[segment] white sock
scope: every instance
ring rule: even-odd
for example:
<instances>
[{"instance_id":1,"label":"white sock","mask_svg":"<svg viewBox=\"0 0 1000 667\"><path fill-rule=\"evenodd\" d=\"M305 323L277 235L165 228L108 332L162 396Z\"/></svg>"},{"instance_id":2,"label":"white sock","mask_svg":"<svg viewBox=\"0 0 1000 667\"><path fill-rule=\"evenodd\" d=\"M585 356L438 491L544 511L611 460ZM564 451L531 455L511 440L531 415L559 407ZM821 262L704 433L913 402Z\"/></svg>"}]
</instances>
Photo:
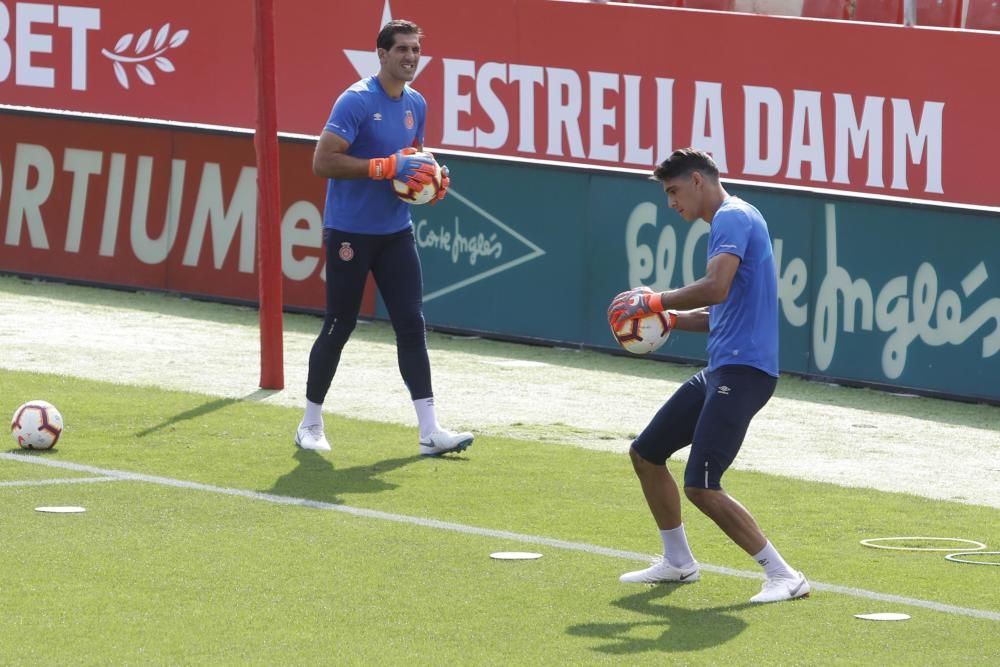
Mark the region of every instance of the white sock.
<instances>
[{"instance_id":1,"label":"white sock","mask_svg":"<svg viewBox=\"0 0 1000 667\"><path fill-rule=\"evenodd\" d=\"M664 560L671 566L680 568L688 566L695 562L693 555L689 547L683 524L674 529L660 530L661 538L663 542L664 550Z\"/></svg>"},{"instance_id":2,"label":"white sock","mask_svg":"<svg viewBox=\"0 0 1000 667\"><path fill-rule=\"evenodd\" d=\"M412 402L416 411L419 427L420 438L424 438L437 431L443 430L437 420L433 397L427 397L429 398L419 399Z\"/></svg>"},{"instance_id":3,"label":"white sock","mask_svg":"<svg viewBox=\"0 0 1000 667\"><path fill-rule=\"evenodd\" d=\"M752 557L765 569L765 575L769 578L784 578L795 579L795 573L783 559L779 553L772 544L768 541L763 549Z\"/></svg>"},{"instance_id":4,"label":"white sock","mask_svg":"<svg viewBox=\"0 0 1000 667\"><path fill-rule=\"evenodd\" d=\"M322 408L322 404L312 402L307 399L305 409L304 416L301 423L302 426L309 426L317 424L323 426Z\"/></svg>"}]
</instances>

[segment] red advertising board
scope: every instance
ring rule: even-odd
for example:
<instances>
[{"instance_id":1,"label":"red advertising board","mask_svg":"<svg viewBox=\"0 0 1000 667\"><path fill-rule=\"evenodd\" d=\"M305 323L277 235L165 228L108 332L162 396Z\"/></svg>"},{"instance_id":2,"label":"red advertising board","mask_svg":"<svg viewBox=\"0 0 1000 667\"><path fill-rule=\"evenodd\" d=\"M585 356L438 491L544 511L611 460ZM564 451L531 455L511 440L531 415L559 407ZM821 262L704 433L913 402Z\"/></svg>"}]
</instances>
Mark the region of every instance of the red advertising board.
<instances>
[{"instance_id":1,"label":"red advertising board","mask_svg":"<svg viewBox=\"0 0 1000 667\"><path fill-rule=\"evenodd\" d=\"M246 133L221 133L35 115L0 113L0 211L7 213L0 240L0 268L5 271L140 288L159 289L250 302L257 302L256 221L257 195L252 138ZM281 144L281 245L284 306L324 310L324 254L320 246L325 183L310 172L312 144L286 141ZM364 314L373 315L375 303L369 298Z\"/></svg>"},{"instance_id":2,"label":"red advertising board","mask_svg":"<svg viewBox=\"0 0 1000 667\"><path fill-rule=\"evenodd\" d=\"M404 0L288 0L276 2L278 121L283 131L318 135L336 96L352 82L377 70L374 37L385 19L405 17L420 23L426 34L422 67L413 85L429 99L427 146L545 160L647 169L674 148L692 145L712 151L728 178L1000 207L1000 196L991 165L1000 150L1000 88L983 84L982 74L1000 62L1000 34L689 11L680 9L553 0L478 0L463 3ZM203 2L139 3L126 0L76 0L73 5L0 0L0 103L37 106L248 127L253 125L252 25L249 0Z\"/></svg>"}]
</instances>

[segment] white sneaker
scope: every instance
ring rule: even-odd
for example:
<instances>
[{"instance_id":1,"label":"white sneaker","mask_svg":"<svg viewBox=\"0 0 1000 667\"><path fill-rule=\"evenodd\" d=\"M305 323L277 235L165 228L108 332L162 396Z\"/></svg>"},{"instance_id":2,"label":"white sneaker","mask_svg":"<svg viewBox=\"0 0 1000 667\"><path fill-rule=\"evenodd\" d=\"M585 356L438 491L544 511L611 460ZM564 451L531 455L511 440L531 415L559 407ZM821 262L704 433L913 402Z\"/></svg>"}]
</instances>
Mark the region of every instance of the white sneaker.
<instances>
[{"instance_id":1,"label":"white sneaker","mask_svg":"<svg viewBox=\"0 0 1000 667\"><path fill-rule=\"evenodd\" d=\"M300 424L297 429L295 437L295 444L299 447L305 450L322 451L330 451L331 447L325 436L322 424L316 424L305 426Z\"/></svg>"},{"instance_id":2,"label":"white sneaker","mask_svg":"<svg viewBox=\"0 0 1000 667\"><path fill-rule=\"evenodd\" d=\"M653 561L652 565L645 569L626 573L620 576L620 581L626 583L646 583L650 584L664 582L691 583L698 581L700 577L699 565L696 561L684 568L679 568L672 566L660 557Z\"/></svg>"},{"instance_id":3,"label":"white sneaker","mask_svg":"<svg viewBox=\"0 0 1000 667\"><path fill-rule=\"evenodd\" d=\"M808 582L801 572L795 572L795 578L768 578L763 585L761 592L751 598L750 603L764 603L790 600L807 597L811 590Z\"/></svg>"},{"instance_id":4,"label":"white sneaker","mask_svg":"<svg viewBox=\"0 0 1000 667\"><path fill-rule=\"evenodd\" d=\"M432 433L425 437L419 439L420 456L439 456L446 453L463 451L471 445L474 439L473 433L467 432L453 432L445 430L441 430Z\"/></svg>"}]
</instances>

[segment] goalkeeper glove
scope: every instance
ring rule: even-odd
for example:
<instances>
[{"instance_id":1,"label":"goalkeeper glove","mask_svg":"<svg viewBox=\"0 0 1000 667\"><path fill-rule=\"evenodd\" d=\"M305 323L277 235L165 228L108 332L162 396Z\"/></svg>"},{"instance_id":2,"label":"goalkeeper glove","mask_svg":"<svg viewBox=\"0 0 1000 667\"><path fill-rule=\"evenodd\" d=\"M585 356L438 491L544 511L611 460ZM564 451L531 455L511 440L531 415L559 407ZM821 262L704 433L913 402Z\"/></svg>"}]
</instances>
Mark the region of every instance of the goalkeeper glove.
<instances>
[{"instance_id":1,"label":"goalkeeper glove","mask_svg":"<svg viewBox=\"0 0 1000 667\"><path fill-rule=\"evenodd\" d=\"M450 185L449 168L443 164L441 167L441 181L440 186L434 198L430 203L433 205L444 198Z\"/></svg>"},{"instance_id":2,"label":"goalkeeper glove","mask_svg":"<svg viewBox=\"0 0 1000 667\"><path fill-rule=\"evenodd\" d=\"M629 320L643 317L656 312L661 312L665 310L662 300L662 293L654 292L646 286L641 286L621 293L615 297L608 310L608 318L610 326L616 331Z\"/></svg>"},{"instance_id":3,"label":"goalkeeper glove","mask_svg":"<svg viewBox=\"0 0 1000 667\"><path fill-rule=\"evenodd\" d=\"M405 182L416 191L420 191L423 186L433 182L434 168L434 161L425 154L420 154L415 148L409 147L401 150L391 156L384 158L373 158L369 160L368 176L374 180L397 179Z\"/></svg>"}]
</instances>

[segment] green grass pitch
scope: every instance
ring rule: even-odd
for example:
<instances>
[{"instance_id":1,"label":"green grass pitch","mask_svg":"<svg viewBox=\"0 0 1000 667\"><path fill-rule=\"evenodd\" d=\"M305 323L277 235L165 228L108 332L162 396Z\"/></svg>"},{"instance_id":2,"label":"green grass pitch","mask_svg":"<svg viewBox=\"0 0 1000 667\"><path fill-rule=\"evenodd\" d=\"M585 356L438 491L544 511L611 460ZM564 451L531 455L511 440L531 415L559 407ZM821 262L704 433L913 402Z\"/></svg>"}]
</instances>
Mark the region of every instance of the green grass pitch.
<instances>
[{"instance_id":1,"label":"green grass pitch","mask_svg":"<svg viewBox=\"0 0 1000 667\"><path fill-rule=\"evenodd\" d=\"M1000 568L950 563L939 553L877 551L858 545L863 538L898 535L952 536L978 540L1000 550L1000 510L740 471L727 474L727 490L750 507L774 543L820 588L807 600L758 607L747 604L760 580L710 570L692 586L625 586L616 577L643 564L627 554L657 552L656 534L625 455L495 437L480 437L466 456L433 460L417 458L412 428L327 416L337 437L330 455L296 451L290 438L300 410L254 402L22 372L0 371L0 397L43 397L60 407L68 426L56 452L22 454L10 439L0 462L0 522L5 564L0 575L0 663L20 665L176 664L237 665L393 664L496 665L636 664L648 660L678 664L986 665L1000 663ZM758 568L712 525L685 504L687 530L697 557L705 564L752 574ZM103 470L146 476L94 483L44 484L45 480L98 477ZM908 622L858 621L854 613L898 610L913 616ZM499 562L488 557L499 549L543 552L537 561ZM53 515L33 511L39 505L82 505L85 514ZM522 541L517 534L594 546L592 551ZM870 592L924 601L931 607L874 599ZM317 501L311 506L273 502L278 497ZM44 464L86 465L98 472Z\"/></svg>"}]
</instances>

